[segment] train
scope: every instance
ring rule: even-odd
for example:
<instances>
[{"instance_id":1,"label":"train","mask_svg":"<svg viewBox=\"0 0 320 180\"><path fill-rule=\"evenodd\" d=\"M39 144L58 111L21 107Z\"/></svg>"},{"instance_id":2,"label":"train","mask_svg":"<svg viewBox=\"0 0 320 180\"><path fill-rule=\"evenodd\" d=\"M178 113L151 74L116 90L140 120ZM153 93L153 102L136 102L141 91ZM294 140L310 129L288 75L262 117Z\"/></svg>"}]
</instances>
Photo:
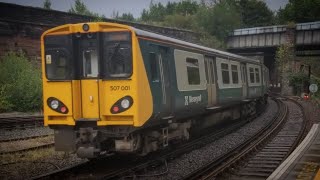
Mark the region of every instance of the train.
<instances>
[{"instance_id":1,"label":"train","mask_svg":"<svg viewBox=\"0 0 320 180\"><path fill-rule=\"evenodd\" d=\"M213 125L227 121L248 117L256 112L258 106L266 104L269 79L269 70L261 61L202 46L122 24L105 22L91 22L89 23L67 24L50 29L44 32L41 37L41 43L44 115L44 124L54 130L55 146L56 151L74 152L81 158L95 158L111 154L134 154L145 155L151 152L167 147L175 141L185 141L190 139L191 134Z\"/></svg>"}]
</instances>

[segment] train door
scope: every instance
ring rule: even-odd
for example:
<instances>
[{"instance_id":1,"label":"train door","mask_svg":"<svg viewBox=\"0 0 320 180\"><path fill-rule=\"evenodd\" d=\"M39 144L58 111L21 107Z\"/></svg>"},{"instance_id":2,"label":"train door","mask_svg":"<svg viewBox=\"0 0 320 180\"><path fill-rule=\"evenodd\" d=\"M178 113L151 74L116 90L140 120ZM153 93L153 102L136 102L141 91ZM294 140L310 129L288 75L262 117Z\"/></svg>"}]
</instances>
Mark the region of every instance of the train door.
<instances>
[{"instance_id":1,"label":"train door","mask_svg":"<svg viewBox=\"0 0 320 180\"><path fill-rule=\"evenodd\" d=\"M169 55L169 49L154 44L150 44L149 49L150 47L149 58L151 70L151 75L152 91L157 95L153 97L154 103L154 108L162 113L161 116L164 117L170 117L172 112L173 112L172 107L172 99L171 97L172 95L170 87L171 80L170 82Z\"/></svg>"},{"instance_id":2,"label":"train door","mask_svg":"<svg viewBox=\"0 0 320 180\"><path fill-rule=\"evenodd\" d=\"M248 92L247 87L248 89L247 82L247 77L246 68L245 64L241 64L241 70L242 86L242 93L243 91L242 96L242 98L245 99L247 98L247 90Z\"/></svg>"},{"instance_id":3,"label":"train door","mask_svg":"<svg viewBox=\"0 0 320 180\"><path fill-rule=\"evenodd\" d=\"M89 39L85 38L79 40L79 59L81 63L80 65L81 69L81 78L80 82L81 90L81 102L82 118L87 119L99 119L99 82L98 78L99 74L99 61L97 41L96 36Z\"/></svg>"},{"instance_id":4,"label":"train door","mask_svg":"<svg viewBox=\"0 0 320 180\"><path fill-rule=\"evenodd\" d=\"M170 86L171 82L170 74L169 48L164 48L166 47L159 46L159 54L158 58L159 62L160 76L162 92L162 107L165 116L170 117L172 113L172 94Z\"/></svg>"},{"instance_id":5,"label":"train door","mask_svg":"<svg viewBox=\"0 0 320 180\"><path fill-rule=\"evenodd\" d=\"M208 77L207 80L208 99L208 107L214 106L216 103L216 85L215 72L214 59L211 57L205 57L206 70L207 76Z\"/></svg>"}]
</instances>

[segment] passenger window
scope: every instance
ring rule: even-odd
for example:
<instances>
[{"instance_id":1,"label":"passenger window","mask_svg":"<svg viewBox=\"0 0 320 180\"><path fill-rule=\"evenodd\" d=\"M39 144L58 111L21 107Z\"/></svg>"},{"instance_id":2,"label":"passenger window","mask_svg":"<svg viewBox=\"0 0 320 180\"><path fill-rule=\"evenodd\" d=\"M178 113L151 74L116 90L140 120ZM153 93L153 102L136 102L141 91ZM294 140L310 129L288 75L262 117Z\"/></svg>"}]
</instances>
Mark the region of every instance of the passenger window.
<instances>
[{"instance_id":1,"label":"passenger window","mask_svg":"<svg viewBox=\"0 0 320 180\"><path fill-rule=\"evenodd\" d=\"M232 75L233 84L238 84L239 83L238 76L238 70L236 65L231 65Z\"/></svg>"},{"instance_id":2,"label":"passenger window","mask_svg":"<svg viewBox=\"0 0 320 180\"><path fill-rule=\"evenodd\" d=\"M197 59L190 58L187 58L186 61L187 69L188 83L191 85L198 85L200 84L200 80L199 63Z\"/></svg>"},{"instance_id":3,"label":"passenger window","mask_svg":"<svg viewBox=\"0 0 320 180\"><path fill-rule=\"evenodd\" d=\"M256 79L256 83L260 83L260 79L259 70L258 68L255 68Z\"/></svg>"},{"instance_id":4,"label":"passenger window","mask_svg":"<svg viewBox=\"0 0 320 180\"><path fill-rule=\"evenodd\" d=\"M149 55L150 62L151 78L152 81L159 81L159 77L158 64L157 54L153 52L150 52Z\"/></svg>"},{"instance_id":5,"label":"passenger window","mask_svg":"<svg viewBox=\"0 0 320 180\"><path fill-rule=\"evenodd\" d=\"M222 75L223 84L228 84L230 83L229 70L229 65L225 63L221 63L221 67Z\"/></svg>"},{"instance_id":6,"label":"passenger window","mask_svg":"<svg viewBox=\"0 0 320 180\"><path fill-rule=\"evenodd\" d=\"M250 78L250 83L254 83L255 82L254 77L254 69L253 68L249 68Z\"/></svg>"}]
</instances>

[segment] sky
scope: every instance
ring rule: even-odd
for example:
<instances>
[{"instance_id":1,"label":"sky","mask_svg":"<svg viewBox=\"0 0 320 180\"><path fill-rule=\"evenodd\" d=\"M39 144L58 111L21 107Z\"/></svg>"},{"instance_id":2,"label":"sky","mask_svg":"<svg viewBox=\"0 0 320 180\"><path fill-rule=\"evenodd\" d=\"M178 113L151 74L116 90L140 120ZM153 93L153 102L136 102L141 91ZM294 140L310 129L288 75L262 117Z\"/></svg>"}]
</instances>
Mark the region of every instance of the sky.
<instances>
[{"instance_id":1,"label":"sky","mask_svg":"<svg viewBox=\"0 0 320 180\"><path fill-rule=\"evenodd\" d=\"M135 18L140 17L142 10L149 7L151 0L82 0L90 11L100 14L104 14L107 17L112 17L113 12L119 12L119 16L123 13L132 13ZM74 3L74 0L51 0L51 8L55 10L64 11L68 11ZM28 6L39 7L43 7L43 2L46 0L0 0L0 2L4 2ZM285 7L288 1L289 0L264 0L267 4L271 10L276 11L281 7ZM174 2L178 2L182 0L153 0L154 4L160 2L165 4L169 1Z\"/></svg>"}]
</instances>

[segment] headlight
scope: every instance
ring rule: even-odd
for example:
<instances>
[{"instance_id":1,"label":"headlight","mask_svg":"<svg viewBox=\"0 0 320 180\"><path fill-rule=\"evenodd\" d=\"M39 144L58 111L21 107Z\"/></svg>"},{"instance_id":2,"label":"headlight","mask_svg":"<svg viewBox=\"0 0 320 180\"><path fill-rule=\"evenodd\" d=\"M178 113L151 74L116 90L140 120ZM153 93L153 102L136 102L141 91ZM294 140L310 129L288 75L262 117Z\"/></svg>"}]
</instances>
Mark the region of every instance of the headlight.
<instances>
[{"instance_id":1,"label":"headlight","mask_svg":"<svg viewBox=\"0 0 320 180\"><path fill-rule=\"evenodd\" d=\"M123 99L121 102L121 106L122 108L127 109L130 105L130 103L128 99Z\"/></svg>"},{"instance_id":2,"label":"headlight","mask_svg":"<svg viewBox=\"0 0 320 180\"><path fill-rule=\"evenodd\" d=\"M84 31L89 31L89 25L87 24L83 24L82 28L83 28Z\"/></svg>"},{"instance_id":3,"label":"headlight","mask_svg":"<svg viewBox=\"0 0 320 180\"><path fill-rule=\"evenodd\" d=\"M59 105L59 102L56 100L52 100L50 104L51 108L53 109L57 109Z\"/></svg>"},{"instance_id":4,"label":"headlight","mask_svg":"<svg viewBox=\"0 0 320 180\"><path fill-rule=\"evenodd\" d=\"M121 113L125 111L126 111L131 108L134 102L132 97L127 95L128 96L125 96L119 99L111 106L110 111L112 114L116 114Z\"/></svg>"}]
</instances>

